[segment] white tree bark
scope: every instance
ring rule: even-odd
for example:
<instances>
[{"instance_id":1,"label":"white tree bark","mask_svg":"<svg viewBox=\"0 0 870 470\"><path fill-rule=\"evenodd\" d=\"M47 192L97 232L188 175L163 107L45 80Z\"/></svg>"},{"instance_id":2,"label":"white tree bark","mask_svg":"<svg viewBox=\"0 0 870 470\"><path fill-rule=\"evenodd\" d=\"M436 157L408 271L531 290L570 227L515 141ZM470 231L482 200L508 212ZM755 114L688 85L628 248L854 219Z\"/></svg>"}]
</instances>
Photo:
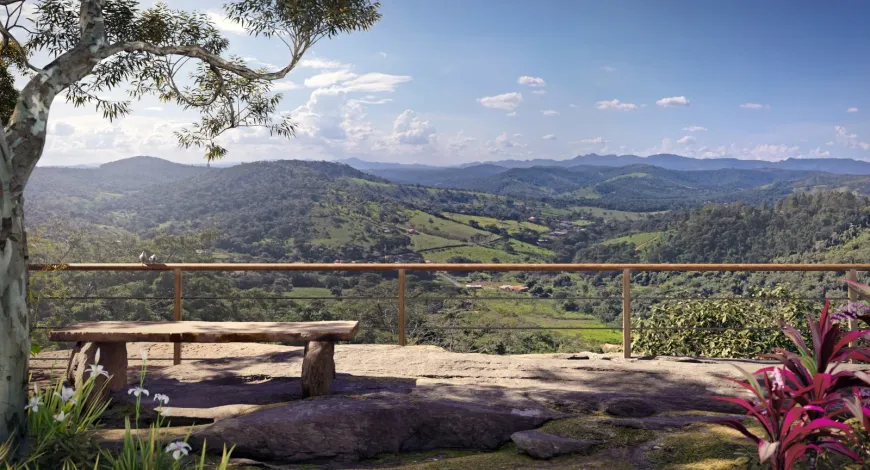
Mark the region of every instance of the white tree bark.
<instances>
[{"instance_id":1,"label":"white tree bark","mask_svg":"<svg viewBox=\"0 0 870 470\"><path fill-rule=\"evenodd\" d=\"M10 188L12 181L12 175L7 164L2 164L0 170L0 183L2 190L0 197L0 257L0 442L3 442L14 433L20 436L25 432L26 419L24 413L24 407L27 401L28 361L30 350L30 333L27 304L27 250L24 230L23 207L23 195L14 196ZM9 146L2 145L7 151Z\"/></svg>"}]
</instances>

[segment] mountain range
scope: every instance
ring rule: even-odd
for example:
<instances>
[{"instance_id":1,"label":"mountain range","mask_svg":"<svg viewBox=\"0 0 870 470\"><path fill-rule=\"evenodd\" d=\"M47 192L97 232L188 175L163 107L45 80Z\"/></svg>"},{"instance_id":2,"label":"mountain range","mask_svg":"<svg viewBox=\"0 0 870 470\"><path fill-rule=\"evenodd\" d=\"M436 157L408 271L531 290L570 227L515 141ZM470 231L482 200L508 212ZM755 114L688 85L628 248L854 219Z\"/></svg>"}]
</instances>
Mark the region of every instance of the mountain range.
<instances>
[{"instance_id":1,"label":"mountain range","mask_svg":"<svg viewBox=\"0 0 870 470\"><path fill-rule=\"evenodd\" d=\"M775 162L759 160L746 160L731 158L698 159L671 154L659 154L643 157L632 155L607 155L587 154L564 160L541 159L525 160L505 160L468 163L453 167L464 168L488 165L508 168L555 167L568 167L580 165L592 166L619 167L635 165L651 165L670 170L689 171L731 169L751 170L756 169L769 169L813 171L837 174L870 175L870 162L841 158L789 159ZM363 171L376 170L413 169L418 170L434 170L446 168L429 165L371 162L354 158L338 161Z\"/></svg>"}]
</instances>

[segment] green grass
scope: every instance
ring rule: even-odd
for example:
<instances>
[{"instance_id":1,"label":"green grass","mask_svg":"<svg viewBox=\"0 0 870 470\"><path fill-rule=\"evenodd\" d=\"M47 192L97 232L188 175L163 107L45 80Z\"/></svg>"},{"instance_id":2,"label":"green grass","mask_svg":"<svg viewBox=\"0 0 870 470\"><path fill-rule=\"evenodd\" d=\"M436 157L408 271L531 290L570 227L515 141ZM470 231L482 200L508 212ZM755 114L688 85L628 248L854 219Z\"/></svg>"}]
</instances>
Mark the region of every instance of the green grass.
<instances>
[{"instance_id":1,"label":"green grass","mask_svg":"<svg viewBox=\"0 0 870 470\"><path fill-rule=\"evenodd\" d=\"M641 232L635 234L614 238L600 243L603 245L610 245L624 243L634 244L639 249L647 245L651 242L661 237L665 232Z\"/></svg>"},{"instance_id":2,"label":"green grass","mask_svg":"<svg viewBox=\"0 0 870 470\"><path fill-rule=\"evenodd\" d=\"M453 240L468 242L473 238L479 238L482 240L490 240L496 236L486 231L476 229L467 225L454 221L446 219L442 219L430 214L420 211L406 211L410 218L407 225L423 233Z\"/></svg>"},{"instance_id":3,"label":"green grass","mask_svg":"<svg viewBox=\"0 0 870 470\"><path fill-rule=\"evenodd\" d=\"M447 262L448 259L455 256L460 256L464 257L485 263L491 262L496 259L503 263L518 263L527 262L527 258L532 258L528 255L518 254L509 254L504 251L497 249L479 246L467 246L434 251L424 253L424 259L440 263Z\"/></svg>"},{"instance_id":4,"label":"green grass","mask_svg":"<svg viewBox=\"0 0 870 470\"><path fill-rule=\"evenodd\" d=\"M411 235L412 247L414 251L426 250L435 248L439 248L447 246L454 246L462 242L424 233Z\"/></svg>"},{"instance_id":5,"label":"green grass","mask_svg":"<svg viewBox=\"0 0 870 470\"><path fill-rule=\"evenodd\" d=\"M309 298L322 297L329 297L332 295L329 289L325 288L313 287L294 287L286 296L293 297Z\"/></svg>"},{"instance_id":6,"label":"green grass","mask_svg":"<svg viewBox=\"0 0 870 470\"><path fill-rule=\"evenodd\" d=\"M346 178L350 181L362 185L381 187L393 187L394 185L390 183L386 183L371 181L359 178Z\"/></svg>"},{"instance_id":7,"label":"green grass","mask_svg":"<svg viewBox=\"0 0 870 470\"><path fill-rule=\"evenodd\" d=\"M512 234L517 233L523 229L527 229L541 233L549 231L548 227L536 224L526 221L519 222L512 220L500 220L495 218L482 216L451 213L444 213L443 215L448 218L467 225L473 220L478 222L482 226L496 225L497 227L505 229Z\"/></svg>"},{"instance_id":8,"label":"green grass","mask_svg":"<svg viewBox=\"0 0 870 470\"><path fill-rule=\"evenodd\" d=\"M592 225L593 223L594 222L587 220L583 219L573 220L572 223L573 225L582 227L585 226Z\"/></svg>"},{"instance_id":9,"label":"green grass","mask_svg":"<svg viewBox=\"0 0 870 470\"><path fill-rule=\"evenodd\" d=\"M542 210L543 215L562 216L568 216L575 212L581 212L589 214L595 217L599 217L608 220L641 220L650 216L663 213L665 211L653 212L640 212L622 211L590 206L572 206L564 209L560 208L548 207Z\"/></svg>"}]
</instances>

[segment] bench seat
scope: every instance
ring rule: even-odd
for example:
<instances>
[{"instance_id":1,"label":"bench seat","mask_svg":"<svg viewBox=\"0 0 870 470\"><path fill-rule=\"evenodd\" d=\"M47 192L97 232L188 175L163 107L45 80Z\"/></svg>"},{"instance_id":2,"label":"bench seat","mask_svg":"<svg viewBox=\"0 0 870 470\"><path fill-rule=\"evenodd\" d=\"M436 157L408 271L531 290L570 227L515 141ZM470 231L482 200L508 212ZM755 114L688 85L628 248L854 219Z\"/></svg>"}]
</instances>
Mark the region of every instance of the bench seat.
<instances>
[{"instance_id":1,"label":"bench seat","mask_svg":"<svg viewBox=\"0 0 870 470\"><path fill-rule=\"evenodd\" d=\"M360 324L356 321L307 322L209 322L193 321L161 322L107 321L83 323L50 331L49 339L53 341L76 342L67 371L68 380L79 386L90 376L86 368L96 360L96 350L100 351L100 363L110 375L105 388L105 393L119 391L126 387L127 355L126 342L220 343L235 342L306 342L302 367L302 393L304 397L324 395L328 394L335 374L334 353L334 343L338 341L351 341L357 333Z\"/></svg>"}]
</instances>

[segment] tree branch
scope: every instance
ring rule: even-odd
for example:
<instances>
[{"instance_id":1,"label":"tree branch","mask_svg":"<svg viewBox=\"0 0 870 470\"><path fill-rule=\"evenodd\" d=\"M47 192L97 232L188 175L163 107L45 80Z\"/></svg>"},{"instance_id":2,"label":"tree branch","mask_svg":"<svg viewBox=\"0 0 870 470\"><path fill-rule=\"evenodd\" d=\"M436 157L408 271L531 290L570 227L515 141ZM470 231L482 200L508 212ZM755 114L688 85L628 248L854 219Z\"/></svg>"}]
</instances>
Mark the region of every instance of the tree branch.
<instances>
[{"instance_id":1,"label":"tree branch","mask_svg":"<svg viewBox=\"0 0 870 470\"><path fill-rule=\"evenodd\" d=\"M277 80L285 77L296 65L308 48L307 43L294 50L290 63L279 71L266 73L259 72L242 65L237 64L209 52L202 47L197 45L171 46L158 46L142 41L131 41L111 45L100 51L100 55L107 57L122 52L144 52L159 56L178 55L198 59L212 66L251 80Z\"/></svg>"}]
</instances>

